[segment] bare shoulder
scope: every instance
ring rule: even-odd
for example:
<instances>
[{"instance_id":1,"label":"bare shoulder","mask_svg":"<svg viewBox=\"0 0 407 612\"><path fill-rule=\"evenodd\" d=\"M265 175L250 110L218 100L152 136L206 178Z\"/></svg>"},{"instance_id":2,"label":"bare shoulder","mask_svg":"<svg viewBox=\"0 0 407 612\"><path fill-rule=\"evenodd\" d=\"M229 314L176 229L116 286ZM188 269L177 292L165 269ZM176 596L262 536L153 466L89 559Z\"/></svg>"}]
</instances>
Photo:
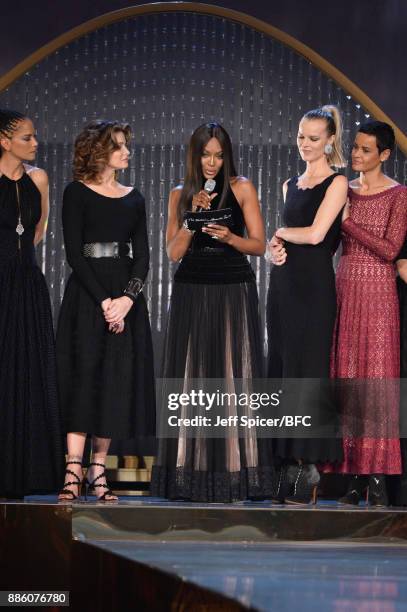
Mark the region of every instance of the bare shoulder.
<instances>
[{"instance_id":1,"label":"bare shoulder","mask_svg":"<svg viewBox=\"0 0 407 612\"><path fill-rule=\"evenodd\" d=\"M249 179L243 176L236 176L230 178L230 184L234 186L243 185L253 185L252 181Z\"/></svg>"},{"instance_id":2,"label":"bare shoulder","mask_svg":"<svg viewBox=\"0 0 407 612\"><path fill-rule=\"evenodd\" d=\"M251 180L243 176L237 176L235 177L231 177L230 184L233 189L234 193L241 193L242 195L246 195L251 193L256 192L256 188Z\"/></svg>"},{"instance_id":3,"label":"bare shoulder","mask_svg":"<svg viewBox=\"0 0 407 612\"><path fill-rule=\"evenodd\" d=\"M346 176L341 174L339 174L333 179L332 183L338 185L342 185L347 187L349 184L348 180Z\"/></svg>"},{"instance_id":4,"label":"bare shoulder","mask_svg":"<svg viewBox=\"0 0 407 612\"><path fill-rule=\"evenodd\" d=\"M180 198L183 186L182 184L177 186L170 191L168 204L169 208L173 210L177 208L179 203Z\"/></svg>"},{"instance_id":5,"label":"bare shoulder","mask_svg":"<svg viewBox=\"0 0 407 612\"><path fill-rule=\"evenodd\" d=\"M341 191L345 189L346 190L348 189L349 183L347 177L343 175L339 174L340 175L335 176L328 188L328 190L334 191L335 190L340 189Z\"/></svg>"},{"instance_id":6,"label":"bare shoulder","mask_svg":"<svg viewBox=\"0 0 407 612\"><path fill-rule=\"evenodd\" d=\"M42 188L47 187L49 183L47 173L43 169L25 164L25 168L26 172L37 186L37 187Z\"/></svg>"},{"instance_id":7,"label":"bare shoulder","mask_svg":"<svg viewBox=\"0 0 407 612\"><path fill-rule=\"evenodd\" d=\"M173 201L178 202L184 185L181 184L177 186L170 191L170 201Z\"/></svg>"}]
</instances>

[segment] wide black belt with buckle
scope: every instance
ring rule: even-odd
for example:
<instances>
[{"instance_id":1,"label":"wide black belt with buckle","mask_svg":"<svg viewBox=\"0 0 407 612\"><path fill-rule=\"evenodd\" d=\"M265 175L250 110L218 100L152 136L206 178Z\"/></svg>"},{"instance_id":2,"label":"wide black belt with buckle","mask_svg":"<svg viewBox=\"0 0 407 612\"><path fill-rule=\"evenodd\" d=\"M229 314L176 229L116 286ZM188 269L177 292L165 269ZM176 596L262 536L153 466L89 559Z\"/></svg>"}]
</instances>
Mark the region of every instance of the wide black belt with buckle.
<instances>
[{"instance_id":1,"label":"wide black belt with buckle","mask_svg":"<svg viewBox=\"0 0 407 612\"><path fill-rule=\"evenodd\" d=\"M97 242L93 243L83 243L82 253L84 257L93 258L109 258L132 257L132 250L131 243L121 242Z\"/></svg>"}]
</instances>

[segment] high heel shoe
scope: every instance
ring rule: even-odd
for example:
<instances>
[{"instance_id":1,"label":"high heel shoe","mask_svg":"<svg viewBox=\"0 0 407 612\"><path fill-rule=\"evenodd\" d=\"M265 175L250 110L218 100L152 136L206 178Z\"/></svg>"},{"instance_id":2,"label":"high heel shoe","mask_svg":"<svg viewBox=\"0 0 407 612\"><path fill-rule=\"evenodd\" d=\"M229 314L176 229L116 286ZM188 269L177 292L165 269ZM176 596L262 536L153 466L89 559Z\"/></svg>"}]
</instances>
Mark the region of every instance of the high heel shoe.
<instances>
[{"instance_id":1,"label":"high heel shoe","mask_svg":"<svg viewBox=\"0 0 407 612\"><path fill-rule=\"evenodd\" d=\"M288 480L287 473L288 465L282 465L278 474L278 478L277 483L275 490L272 495L272 502L282 504L285 502L285 498L290 494L292 488L292 484Z\"/></svg>"},{"instance_id":2,"label":"high heel shoe","mask_svg":"<svg viewBox=\"0 0 407 612\"><path fill-rule=\"evenodd\" d=\"M83 479L79 477L76 473L66 467L71 464L74 464L82 466L82 462L77 460L73 460L71 461L67 461L65 467L65 476L69 475L70 476L75 478L77 480L71 481L73 480L64 480L63 488L59 491L58 498L59 501L64 501L71 502L79 499L83 483ZM65 487L73 486L73 485L78 487L78 494L75 494L73 490ZM60 495L69 495L71 498L62 497Z\"/></svg>"},{"instance_id":3,"label":"high heel shoe","mask_svg":"<svg viewBox=\"0 0 407 612\"><path fill-rule=\"evenodd\" d=\"M293 482L292 494L285 498L285 503L293 505L299 505L308 504L311 502L315 505L317 501L317 486L320 480L320 476L314 464L301 464L297 466L291 466L288 470L288 480Z\"/></svg>"},{"instance_id":4,"label":"high heel shoe","mask_svg":"<svg viewBox=\"0 0 407 612\"><path fill-rule=\"evenodd\" d=\"M388 497L386 487L386 479L384 475L372 475L369 477L368 492L368 503L372 506L380 507L384 507L389 505Z\"/></svg>"},{"instance_id":5,"label":"high heel shoe","mask_svg":"<svg viewBox=\"0 0 407 612\"><path fill-rule=\"evenodd\" d=\"M368 503L368 482L366 476L354 475L349 483L348 489L345 495L338 499L338 504L351 505L359 505L359 501L362 499L364 494L365 494L366 503Z\"/></svg>"},{"instance_id":6,"label":"high heel shoe","mask_svg":"<svg viewBox=\"0 0 407 612\"><path fill-rule=\"evenodd\" d=\"M105 464L95 462L91 462L88 467L88 471L91 466L103 467L103 471L98 475L91 481L86 476L85 483L85 500L87 498L89 491L93 491L98 501L109 502L114 502L118 501L118 499L113 492L106 483L106 477ZM101 488L106 489L104 493L99 496L96 491L97 488ZM97 483L98 479L105 479L105 483Z\"/></svg>"}]
</instances>

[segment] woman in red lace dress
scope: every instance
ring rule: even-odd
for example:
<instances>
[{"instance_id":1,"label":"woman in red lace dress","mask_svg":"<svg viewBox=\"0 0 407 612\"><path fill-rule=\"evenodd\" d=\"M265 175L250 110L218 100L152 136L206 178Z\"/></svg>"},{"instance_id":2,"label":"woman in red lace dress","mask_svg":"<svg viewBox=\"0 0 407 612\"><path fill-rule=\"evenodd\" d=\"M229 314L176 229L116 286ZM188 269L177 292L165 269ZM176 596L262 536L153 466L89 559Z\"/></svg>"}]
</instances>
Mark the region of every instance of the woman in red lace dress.
<instances>
[{"instance_id":1,"label":"woman in red lace dress","mask_svg":"<svg viewBox=\"0 0 407 612\"><path fill-rule=\"evenodd\" d=\"M352 153L352 169L360 173L359 178L350 183L349 200L344 210L342 229L343 253L340 260L336 280L338 308L332 355L332 375L339 379L345 379L342 392L344 461L340 468L341 473L353 474L348 491L340 501L356 505L368 486L370 504L387 505L385 475L401 473L399 430L399 395L398 379L400 375L399 340L399 312L394 261L405 239L407 223L407 189L382 173L382 163L390 156L394 143L394 132L388 124L373 120L359 127Z\"/></svg>"}]
</instances>

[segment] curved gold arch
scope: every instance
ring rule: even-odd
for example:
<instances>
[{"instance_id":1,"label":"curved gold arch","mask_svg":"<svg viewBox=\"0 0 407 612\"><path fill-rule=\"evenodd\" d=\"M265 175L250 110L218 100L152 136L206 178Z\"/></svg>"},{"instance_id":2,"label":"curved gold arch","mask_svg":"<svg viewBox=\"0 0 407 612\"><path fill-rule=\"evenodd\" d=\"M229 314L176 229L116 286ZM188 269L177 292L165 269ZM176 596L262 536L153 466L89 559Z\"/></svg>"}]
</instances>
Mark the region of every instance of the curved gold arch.
<instances>
[{"instance_id":1,"label":"curved gold arch","mask_svg":"<svg viewBox=\"0 0 407 612\"><path fill-rule=\"evenodd\" d=\"M192 12L222 17L243 24L272 37L292 48L307 59L327 75L334 80L371 114L380 120L390 123L394 128L398 145L405 155L407 155L407 137L398 127L375 103L366 93L334 66L308 46L281 30L263 21L241 12L213 5L193 2L160 2L151 4L135 6L110 12L90 20L66 32L40 48L17 65L0 79L0 92L25 73L34 65L61 47L86 34L112 23L136 16L164 12Z\"/></svg>"}]
</instances>

